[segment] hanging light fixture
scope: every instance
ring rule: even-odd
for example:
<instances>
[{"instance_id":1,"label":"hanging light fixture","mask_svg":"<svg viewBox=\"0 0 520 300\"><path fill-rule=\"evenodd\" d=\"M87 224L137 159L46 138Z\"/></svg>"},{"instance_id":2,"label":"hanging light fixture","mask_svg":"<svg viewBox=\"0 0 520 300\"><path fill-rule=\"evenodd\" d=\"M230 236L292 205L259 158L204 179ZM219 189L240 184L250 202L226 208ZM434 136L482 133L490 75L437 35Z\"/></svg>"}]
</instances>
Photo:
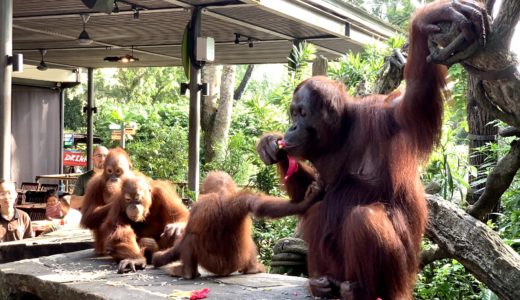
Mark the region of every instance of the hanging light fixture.
<instances>
[{"instance_id":1,"label":"hanging light fixture","mask_svg":"<svg viewBox=\"0 0 520 300\"><path fill-rule=\"evenodd\" d=\"M133 45L131 48L131 55L127 54L119 58L122 63L128 63L138 61L140 60L138 58L133 56Z\"/></svg>"},{"instance_id":2,"label":"hanging light fixture","mask_svg":"<svg viewBox=\"0 0 520 300\"><path fill-rule=\"evenodd\" d=\"M44 56L46 53L46 49L40 48L39 51L41 56L41 60L38 66L37 67L38 70L43 71L47 70L48 68L48 67L44 61Z\"/></svg>"},{"instance_id":3,"label":"hanging light fixture","mask_svg":"<svg viewBox=\"0 0 520 300\"><path fill-rule=\"evenodd\" d=\"M89 14L80 14L83 24L83 29L78 38L78 43L81 45L90 45L93 41L86 30L86 24L89 20L90 16Z\"/></svg>"},{"instance_id":4,"label":"hanging light fixture","mask_svg":"<svg viewBox=\"0 0 520 300\"><path fill-rule=\"evenodd\" d=\"M126 54L122 56L108 56L104 58L104 60L110 62L114 62L129 63L139 61L139 58L133 56L133 45L132 47L131 54Z\"/></svg>"}]
</instances>

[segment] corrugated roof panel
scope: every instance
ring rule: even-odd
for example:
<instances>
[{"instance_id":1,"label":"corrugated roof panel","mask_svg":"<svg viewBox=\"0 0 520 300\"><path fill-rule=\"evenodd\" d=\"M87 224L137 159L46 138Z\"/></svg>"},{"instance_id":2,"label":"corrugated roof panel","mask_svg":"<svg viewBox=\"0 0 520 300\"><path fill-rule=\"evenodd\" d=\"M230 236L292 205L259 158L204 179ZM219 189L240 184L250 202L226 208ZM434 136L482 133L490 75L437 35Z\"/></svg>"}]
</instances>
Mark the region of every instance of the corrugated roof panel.
<instances>
[{"instance_id":1,"label":"corrugated roof panel","mask_svg":"<svg viewBox=\"0 0 520 300\"><path fill-rule=\"evenodd\" d=\"M248 7L218 8L212 9L212 11L250 24L257 24L257 26L295 38L301 39L315 37L329 36L329 35L320 30L314 28L280 16L266 11L259 7L247 6Z\"/></svg>"}]
</instances>

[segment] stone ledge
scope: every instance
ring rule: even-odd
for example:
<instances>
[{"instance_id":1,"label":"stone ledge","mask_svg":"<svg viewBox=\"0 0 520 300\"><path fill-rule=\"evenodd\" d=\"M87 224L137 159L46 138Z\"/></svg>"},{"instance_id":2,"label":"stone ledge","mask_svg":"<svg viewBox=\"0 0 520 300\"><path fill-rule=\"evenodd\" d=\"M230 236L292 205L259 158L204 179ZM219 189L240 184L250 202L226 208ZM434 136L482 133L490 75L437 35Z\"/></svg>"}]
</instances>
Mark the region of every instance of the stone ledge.
<instances>
[{"instance_id":1,"label":"stone ledge","mask_svg":"<svg viewBox=\"0 0 520 300\"><path fill-rule=\"evenodd\" d=\"M88 249L93 247L93 239L90 230L77 228L69 228L67 229L62 229L34 238L26 239L15 241L0 243L0 263L6 263L8 262L39 257Z\"/></svg>"},{"instance_id":2,"label":"stone ledge","mask_svg":"<svg viewBox=\"0 0 520 300\"><path fill-rule=\"evenodd\" d=\"M167 275L167 267L159 269L149 267L136 273L117 274L117 266L109 257L95 257L92 249L75 252L13 262L0 265L0 299L21 299L25 297L32 299L72 299L76 300L91 299L123 299L142 300L167 299L175 290L189 291L210 288L208 299L312 299L304 287L306 278L272 274L234 275L227 277L217 277L206 274L196 280L185 280Z\"/></svg>"}]
</instances>

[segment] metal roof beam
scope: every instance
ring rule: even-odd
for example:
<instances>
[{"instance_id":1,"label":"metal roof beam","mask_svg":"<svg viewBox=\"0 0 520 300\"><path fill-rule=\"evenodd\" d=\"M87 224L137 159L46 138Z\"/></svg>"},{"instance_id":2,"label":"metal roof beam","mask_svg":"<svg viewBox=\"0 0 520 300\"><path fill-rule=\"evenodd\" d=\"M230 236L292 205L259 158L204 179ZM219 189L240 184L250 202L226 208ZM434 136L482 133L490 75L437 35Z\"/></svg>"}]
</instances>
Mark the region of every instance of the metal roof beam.
<instances>
[{"instance_id":1,"label":"metal roof beam","mask_svg":"<svg viewBox=\"0 0 520 300\"><path fill-rule=\"evenodd\" d=\"M76 18L82 14L87 14L92 17L99 16L107 16L108 14L101 12L91 12L93 13L85 12L77 13L53 14L39 15L27 16L23 16L13 17L13 21L27 21L36 20L55 19L72 18ZM186 8L157 8L155 9L139 10L139 14L149 14L160 13L177 12L186 11ZM128 15L133 15L135 11L131 10L126 11L119 11L121 12L111 14L111 16Z\"/></svg>"},{"instance_id":2,"label":"metal roof beam","mask_svg":"<svg viewBox=\"0 0 520 300\"><path fill-rule=\"evenodd\" d=\"M346 34L347 22L329 14L325 14L322 12L309 5L302 5L297 3L299 2L284 0L257 0L260 8L267 11L285 18L290 19L325 32L334 36L347 38Z\"/></svg>"},{"instance_id":3,"label":"metal roof beam","mask_svg":"<svg viewBox=\"0 0 520 300\"><path fill-rule=\"evenodd\" d=\"M73 41L77 39L77 37L49 31L22 26L13 24L13 28L16 28L22 30L39 33L44 34L50 36L60 37L69 40ZM179 60L181 59L178 57L152 52L141 50L134 48L134 52L139 53L172 59ZM101 42L93 40L93 44L114 48L128 48L125 46L123 46L109 43ZM77 47L84 50L84 48L88 49L88 47Z\"/></svg>"},{"instance_id":4,"label":"metal roof beam","mask_svg":"<svg viewBox=\"0 0 520 300\"><path fill-rule=\"evenodd\" d=\"M47 48L46 49L54 52L61 51L77 51L94 50L98 51L100 50L104 50L108 47L102 46L97 46L95 47L81 47L83 48L75 47ZM133 46L134 52L136 51L136 46L140 49L147 48L161 48L176 47L180 47L183 45L180 43L171 43L169 44L161 44L141 45L137 45ZM285 39L273 39L269 40L255 40L254 43L257 44L265 44L283 42L291 42ZM31 52L39 52L39 49L13 49L13 51L26 53ZM215 42L215 45L235 45L235 41L230 41L228 42ZM329 40L331 39L317 38L307 40L311 41L318 41ZM117 48L111 48L114 49L132 49L132 46L122 46Z\"/></svg>"},{"instance_id":5,"label":"metal roof beam","mask_svg":"<svg viewBox=\"0 0 520 300\"><path fill-rule=\"evenodd\" d=\"M280 37L280 38L291 41L295 40L296 38L285 34L261 27L260 26L243 21L232 18L215 12L207 9L203 9L203 14L208 15L221 20L234 24L244 27L252 29ZM326 52L339 56L344 54L322 46L314 45L319 49Z\"/></svg>"}]
</instances>

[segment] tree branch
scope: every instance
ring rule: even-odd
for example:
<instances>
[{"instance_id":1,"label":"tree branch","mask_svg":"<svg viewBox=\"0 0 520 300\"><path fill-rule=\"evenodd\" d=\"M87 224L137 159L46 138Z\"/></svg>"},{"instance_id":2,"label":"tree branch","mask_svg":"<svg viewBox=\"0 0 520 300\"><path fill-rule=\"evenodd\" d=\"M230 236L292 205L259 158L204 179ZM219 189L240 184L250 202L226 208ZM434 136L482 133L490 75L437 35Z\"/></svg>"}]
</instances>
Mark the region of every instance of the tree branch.
<instances>
[{"instance_id":1,"label":"tree branch","mask_svg":"<svg viewBox=\"0 0 520 300\"><path fill-rule=\"evenodd\" d=\"M454 204L434 195L426 195L430 214L430 222L427 229L427 236L440 247L466 267L473 275L502 299L520 299L520 255L510 247L503 243L498 234L489 228L483 223L466 213Z\"/></svg>"},{"instance_id":2,"label":"tree branch","mask_svg":"<svg viewBox=\"0 0 520 300\"><path fill-rule=\"evenodd\" d=\"M239 85L235 91L234 92L233 99L236 100L240 100L241 97L250 79L255 65L253 64L249 64L251 65L248 65L243 77Z\"/></svg>"},{"instance_id":3,"label":"tree branch","mask_svg":"<svg viewBox=\"0 0 520 300\"><path fill-rule=\"evenodd\" d=\"M468 87L474 91L475 98L479 105L480 105L496 118L501 120L508 124L516 127L520 127L520 118L518 118L514 112L512 113L503 111L493 100L499 100L499 98L489 95L488 94L483 82L470 75L468 77ZM502 92L509 88L504 82L504 89L498 89ZM516 81L512 84L516 85L520 85L520 81ZM496 93L490 89L487 89L493 93ZM494 84L496 85L500 87L500 84ZM501 98L503 99L507 97Z\"/></svg>"},{"instance_id":4,"label":"tree branch","mask_svg":"<svg viewBox=\"0 0 520 300\"><path fill-rule=\"evenodd\" d=\"M482 219L495 207L503 193L508 189L517 171L520 167L520 141L516 140L511 143L511 149L498 163L496 167L488 175L484 191L476 203L468 208L468 213L478 219Z\"/></svg>"},{"instance_id":5,"label":"tree branch","mask_svg":"<svg viewBox=\"0 0 520 300\"><path fill-rule=\"evenodd\" d=\"M491 38L497 41L504 41L505 45L509 46L510 42L516 26L518 23L520 16L520 1L516 0L503 0L500 10L497 16L492 25L492 29L491 30L493 34Z\"/></svg>"},{"instance_id":6,"label":"tree branch","mask_svg":"<svg viewBox=\"0 0 520 300\"><path fill-rule=\"evenodd\" d=\"M492 15L494 4L495 6L495 0L487 0L486 3L486 9L490 15Z\"/></svg>"},{"instance_id":7,"label":"tree branch","mask_svg":"<svg viewBox=\"0 0 520 300\"><path fill-rule=\"evenodd\" d=\"M430 249L424 250L421 252L420 263L420 267L421 269L425 267L427 265L441 259L448 258L450 257L449 253L444 250L437 245L433 245Z\"/></svg>"}]
</instances>

